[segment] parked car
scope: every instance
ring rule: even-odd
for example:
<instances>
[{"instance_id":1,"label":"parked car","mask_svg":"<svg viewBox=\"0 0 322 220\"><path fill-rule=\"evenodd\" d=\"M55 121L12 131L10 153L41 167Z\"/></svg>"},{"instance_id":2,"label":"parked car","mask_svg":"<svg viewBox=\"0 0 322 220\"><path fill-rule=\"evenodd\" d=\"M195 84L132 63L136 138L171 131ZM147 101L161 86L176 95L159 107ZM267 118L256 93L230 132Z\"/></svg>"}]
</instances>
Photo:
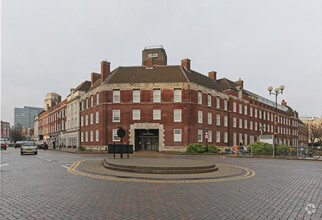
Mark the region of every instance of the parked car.
<instances>
[{"instance_id":1,"label":"parked car","mask_svg":"<svg viewBox=\"0 0 322 220\"><path fill-rule=\"evenodd\" d=\"M21 147L21 146L23 143L23 141L17 141L15 144L15 148L20 147Z\"/></svg>"},{"instance_id":2,"label":"parked car","mask_svg":"<svg viewBox=\"0 0 322 220\"><path fill-rule=\"evenodd\" d=\"M0 143L1 141L1 149L2 149L6 150L7 148L7 142L5 140L1 140Z\"/></svg>"},{"instance_id":3,"label":"parked car","mask_svg":"<svg viewBox=\"0 0 322 220\"><path fill-rule=\"evenodd\" d=\"M36 155L38 153L37 148L37 144L33 141L24 141L22 145L21 146L21 155L25 154L26 153L32 153Z\"/></svg>"}]
</instances>

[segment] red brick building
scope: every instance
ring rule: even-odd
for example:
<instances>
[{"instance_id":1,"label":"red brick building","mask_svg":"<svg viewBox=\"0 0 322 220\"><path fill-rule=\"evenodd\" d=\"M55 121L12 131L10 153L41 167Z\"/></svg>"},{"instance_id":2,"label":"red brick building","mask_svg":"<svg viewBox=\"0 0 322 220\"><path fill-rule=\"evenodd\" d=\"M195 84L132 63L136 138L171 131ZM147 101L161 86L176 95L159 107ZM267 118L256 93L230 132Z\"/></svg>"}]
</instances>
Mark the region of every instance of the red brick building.
<instances>
[{"instance_id":1,"label":"red brick building","mask_svg":"<svg viewBox=\"0 0 322 220\"><path fill-rule=\"evenodd\" d=\"M232 81L225 78L218 79L215 71L209 72L208 77L191 69L191 61L187 59L182 60L180 65L167 65L167 56L164 48L145 48L142 53L142 66L119 67L112 71L110 69L110 63L106 61L101 61L101 74L91 73L91 87L80 99L80 110L81 144L89 148L105 147L109 144L121 142L116 133L118 127L123 127L127 133L122 142L133 144L136 150L175 151L184 151L190 143L206 143L205 134L206 130L209 136L208 143L223 147L236 145L242 138L248 144L257 141L259 134L274 134L274 116L277 111L277 142L297 146L298 142L299 131L298 126L298 114L284 103L275 109L275 103L244 89L242 80Z\"/></svg>"},{"instance_id":2,"label":"red brick building","mask_svg":"<svg viewBox=\"0 0 322 220\"><path fill-rule=\"evenodd\" d=\"M1 131L1 139L4 140L9 140L10 138L10 123L8 122L1 121L1 126L0 131L1 129L0 133Z\"/></svg>"}]
</instances>

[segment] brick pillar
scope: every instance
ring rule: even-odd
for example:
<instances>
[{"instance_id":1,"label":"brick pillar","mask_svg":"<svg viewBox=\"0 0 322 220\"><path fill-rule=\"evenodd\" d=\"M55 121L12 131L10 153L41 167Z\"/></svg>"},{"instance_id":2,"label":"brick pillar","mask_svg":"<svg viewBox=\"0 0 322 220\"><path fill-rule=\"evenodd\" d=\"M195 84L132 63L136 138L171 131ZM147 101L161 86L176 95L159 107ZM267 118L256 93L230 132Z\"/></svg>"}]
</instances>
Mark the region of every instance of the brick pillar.
<instances>
[{"instance_id":1,"label":"brick pillar","mask_svg":"<svg viewBox=\"0 0 322 220\"><path fill-rule=\"evenodd\" d=\"M191 64L191 60L187 58L182 60L181 61L181 66L185 67L187 70L190 70Z\"/></svg>"}]
</instances>

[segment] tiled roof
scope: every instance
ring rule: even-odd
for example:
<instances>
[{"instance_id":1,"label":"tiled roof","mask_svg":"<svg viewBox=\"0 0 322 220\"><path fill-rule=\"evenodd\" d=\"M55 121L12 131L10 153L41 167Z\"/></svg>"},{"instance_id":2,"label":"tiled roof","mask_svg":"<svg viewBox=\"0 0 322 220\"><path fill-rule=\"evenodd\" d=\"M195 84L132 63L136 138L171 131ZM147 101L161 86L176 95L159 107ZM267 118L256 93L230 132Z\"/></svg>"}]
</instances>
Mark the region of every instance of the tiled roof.
<instances>
[{"instance_id":1,"label":"tiled roof","mask_svg":"<svg viewBox=\"0 0 322 220\"><path fill-rule=\"evenodd\" d=\"M165 83L170 82L168 83L181 82L192 82L206 87L211 89L220 90L219 84L208 77L202 74L192 70L188 71L184 68L178 65L179 66L155 66L152 68L147 68L142 66L130 67L120 67L114 70L111 74L106 80L105 83Z\"/></svg>"},{"instance_id":2,"label":"tiled roof","mask_svg":"<svg viewBox=\"0 0 322 220\"><path fill-rule=\"evenodd\" d=\"M218 84L219 84L221 89L223 90L232 89L236 90L236 88L238 85L234 82L225 78L224 78L217 80Z\"/></svg>"},{"instance_id":3,"label":"tiled roof","mask_svg":"<svg viewBox=\"0 0 322 220\"><path fill-rule=\"evenodd\" d=\"M116 69L114 73L111 74L111 77L107 78L107 83L140 83L175 82L185 82L187 81L180 67L181 66L154 66L152 69L141 66L135 67L120 67Z\"/></svg>"},{"instance_id":4,"label":"tiled roof","mask_svg":"<svg viewBox=\"0 0 322 220\"><path fill-rule=\"evenodd\" d=\"M89 81L85 81L83 82L74 90L79 91L85 91L86 92L91 86L91 82Z\"/></svg>"}]
</instances>

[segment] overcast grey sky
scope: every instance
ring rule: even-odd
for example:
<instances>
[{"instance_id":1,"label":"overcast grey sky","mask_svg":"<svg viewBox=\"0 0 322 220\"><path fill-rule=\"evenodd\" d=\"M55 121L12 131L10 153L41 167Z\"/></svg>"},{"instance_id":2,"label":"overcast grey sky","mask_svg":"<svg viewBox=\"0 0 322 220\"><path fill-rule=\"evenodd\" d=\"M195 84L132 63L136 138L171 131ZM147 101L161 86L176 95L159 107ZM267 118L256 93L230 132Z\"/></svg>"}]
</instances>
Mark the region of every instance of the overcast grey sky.
<instances>
[{"instance_id":1,"label":"overcast grey sky","mask_svg":"<svg viewBox=\"0 0 322 220\"><path fill-rule=\"evenodd\" d=\"M283 99L302 116L322 116L322 0L215 0L209 1L167 0L161 1L147 0L133 1L81 0L2 0L1 59L1 120L13 122L15 107L29 106L42 107L47 92L58 92L64 99L68 95L70 88L74 88L85 80L90 80L90 72L100 72L100 61L107 59L111 64L112 69L122 66L141 65L141 52L146 45L163 45L167 53L169 65L179 65L182 58L190 58L192 69L207 75L208 71L217 70L217 78L225 77L232 80L244 79L244 88L274 101L274 97L268 95L267 86L279 87L282 83L286 88L284 94L278 98L279 102Z\"/></svg>"}]
</instances>

